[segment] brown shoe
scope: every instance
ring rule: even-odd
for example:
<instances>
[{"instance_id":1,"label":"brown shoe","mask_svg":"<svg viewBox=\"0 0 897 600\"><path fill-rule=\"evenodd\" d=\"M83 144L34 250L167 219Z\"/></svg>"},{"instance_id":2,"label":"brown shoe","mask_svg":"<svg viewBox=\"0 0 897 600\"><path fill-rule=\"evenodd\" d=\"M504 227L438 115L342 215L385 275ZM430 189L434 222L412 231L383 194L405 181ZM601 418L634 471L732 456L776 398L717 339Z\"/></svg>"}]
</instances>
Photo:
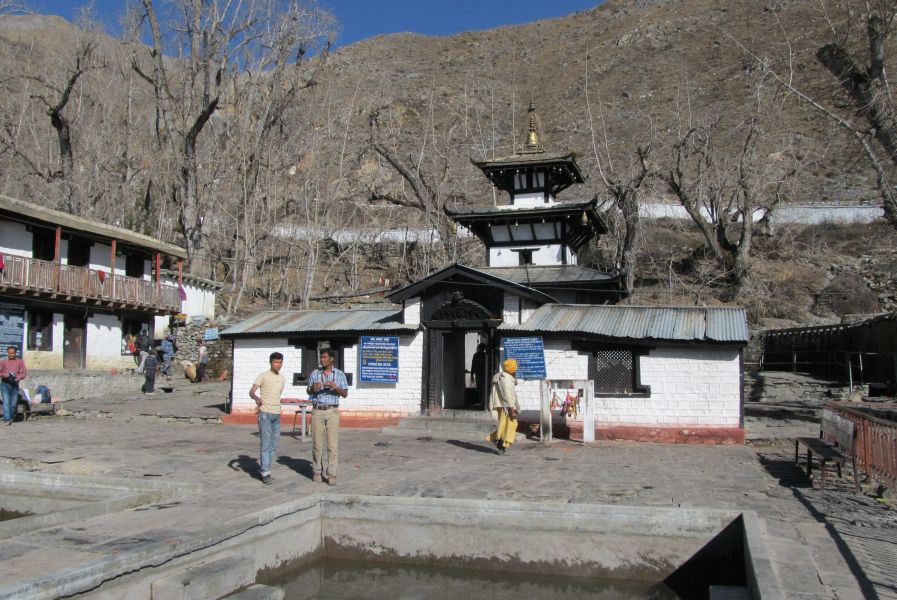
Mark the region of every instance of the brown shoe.
<instances>
[{"instance_id":1,"label":"brown shoe","mask_svg":"<svg viewBox=\"0 0 897 600\"><path fill-rule=\"evenodd\" d=\"M329 476L327 479L327 484L330 486L335 486L336 484L336 480L335 476Z\"/></svg>"},{"instance_id":2,"label":"brown shoe","mask_svg":"<svg viewBox=\"0 0 897 600\"><path fill-rule=\"evenodd\" d=\"M322 481L322 477L320 473L314 473L312 479L313 482L317 483L321 483Z\"/></svg>"}]
</instances>

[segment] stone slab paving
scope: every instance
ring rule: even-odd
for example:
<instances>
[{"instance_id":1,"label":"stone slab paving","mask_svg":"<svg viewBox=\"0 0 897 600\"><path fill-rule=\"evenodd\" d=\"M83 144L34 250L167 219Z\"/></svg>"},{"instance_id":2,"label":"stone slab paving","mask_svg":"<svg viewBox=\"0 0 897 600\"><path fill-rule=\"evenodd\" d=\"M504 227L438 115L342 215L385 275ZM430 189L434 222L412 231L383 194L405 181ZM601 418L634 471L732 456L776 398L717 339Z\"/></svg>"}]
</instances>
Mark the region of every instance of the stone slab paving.
<instances>
[{"instance_id":1,"label":"stone slab paving","mask_svg":"<svg viewBox=\"0 0 897 600\"><path fill-rule=\"evenodd\" d=\"M126 550L200 535L237 516L291 500L304 494L336 492L396 496L502 499L557 503L586 503L755 510L763 519L778 580L789 598L893 598L897 579L894 511L836 481L829 491L813 490L789 457L790 440L776 435L777 427L757 425L753 446L672 445L602 442L590 447L561 440L547 447L526 439L504 456L497 456L486 443L406 438L382 435L377 430L342 430L339 483L335 488L311 482L311 444L282 434L273 486L262 486L257 477L258 435L255 427L212 424L208 419L148 418L147 405L155 400L127 398L72 405L77 414L67 417L44 416L0 430L0 466L45 472L137 478L153 478L202 484L202 492L191 496L56 527L4 541L0 555L0 581L9 582L45 574L50 564L55 570L80 565ZM159 413L175 415L204 415L223 400L229 388L211 383L208 394L186 391ZM788 433L812 425L798 421L788 426Z\"/></svg>"}]
</instances>

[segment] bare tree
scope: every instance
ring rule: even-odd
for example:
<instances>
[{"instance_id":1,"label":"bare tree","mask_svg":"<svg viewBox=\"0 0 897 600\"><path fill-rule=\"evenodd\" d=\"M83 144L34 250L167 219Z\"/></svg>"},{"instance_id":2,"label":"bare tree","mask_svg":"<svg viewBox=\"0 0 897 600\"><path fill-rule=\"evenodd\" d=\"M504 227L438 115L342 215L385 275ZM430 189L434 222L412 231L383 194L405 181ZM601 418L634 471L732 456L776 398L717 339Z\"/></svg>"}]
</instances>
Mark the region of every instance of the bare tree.
<instances>
[{"instance_id":1,"label":"bare tree","mask_svg":"<svg viewBox=\"0 0 897 600\"><path fill-rule=\"evenodd\" d=\"M307 51L329 38L331 17L320 9L307 9L297 0L260 0L256 2L231 2L224 0L173 0L164 3L142 0L139 24L147 26L151 45L147 50L139 41L140 27L132 32L134 55L132 67L139 76L152 86L155 103L155 129L157 145L167 159L155 176L161 179L154 184L177 207L179 228L194 272L209 272L209 263L205 245L208 227L206 219L222 189L208 174L213 171L200 157L200 137L208 130L210 121L228 94L236 95L236 90L250 77L270 77L268 81L284 87L286 94L271 87L251 144L251 150L258 150L301 84L295 68ZM250 150L246 183L253 187L259 155ZM157 5L178 17L167 31L163 29ZM260 72L265 67L273 68L273 73ZM213 161L212 152L204 157Z\"/></svg>"},{"instance_id":2,"label":"bare tree","mask_svg":"<svg viewBox=\"0 0 897 600\"><path fill-rule=\"evenodd\" d=\"M649 163L651 145L639 146L636 150L637 163L631 165L628 174L621 176L616 173L612 162L605 130L603 146L599 148L588 90L586 83L586 99L592 142L592 147L601 183L613 202L613 207L616 212L613 220L615 224L617 244L614 259L614 269L622 277L625 291L629 293L633 289L636 275L635 268L637 248L640 231L639 194L644 184L653 177L652 168Z\"/></svg>"},{"instance_id":3,"label":"bare tree","mask_svg":"<svg viewBox=\"0 0 897 600\"><path fill-rule=\"evenodd\" d=\"M822 14L829 26L831 41L818 48L815 53L816 58L834 77L847 102L842 103L836 93L829 102L815 96L796 83L793 70L794 50L788 42L787 67L780 67L733 38L734 42L783 87L807 103L827 119L846 131L856 140L876 174L877 187L883 203L885 216L897 228L897 196L894 185L893 173L897 163L897 116L888 74L889 50L893 45L897 4L892 0L846 0L837 4L821 0ZM853 109L853 115L845 111L844 105Z\"/></svg>"},{"instance_id":4,"label":"bare tree","mask_svg":"<svg viewBox=\"0 0 897 600\"><path fill-rule=\"evenodd\" d=\"M658 174L679 201L700 231L711 253L720 264L728 281L739 288L749 279L756 215L768 216L786 195L797 174L799 159L791 148L764 157L759 154L760 142L765 132L758 116L752 116L731 130L727 130L719 119L707 124L693 126L673 145L673 165Z\"/></svg>"},{"instance_id":5,"label":"bare tree","mask_svg":"<svg viewBox=\"0 0 897 600\"><path fill-rule=\"evenodd\" d=\"M893 186L889 181L883 163L888 162L893 166L897 166L897 118L886 65L886 46L893 36L897 6L892 0L867 0L856 20L863 26L866 46L865 56L851 48L851 34L849 29L838 41L823 46L816 52L816 57L836 79L838 83L851 99L858 116L868 124L868 130L864 132L855 127L852 131L875 169L879 188L889 220L897 227L897 199ZM875 148L865 142L865 136L870 136L877 141L881 149Z\"/></svg>"},{"instance_id":6,"label":"bare tree","mask_svg":"<svg viewBox=\"0 0 897 600\"><path fill-rule=\"evenodd\" d=\"M78 87L82 78L88 71L104 68L104 61L98 54L91 32L82 30L79 34L71 61L64 62L59 73L29 73L12 75L1 83L11 91L15 88L26 91L28 101L37 101L54 132L56 152L37 152L33 144L28 144L22 136L21 122L7 121L0 135L0 147L16 156L26 165L30 174L41 179L49 186L59 190L54 202L57 207L73 214L83 215L87 210L78 196L79 187L75 181L76 145L72 113L78 114L82 104L92 102L89 98L80 97L75 101L76 107L71 107L73 94L79 96Z\"/></svg>"},{"instance_id":7,"label":"bare tree","mask_svg":"<svg viewBox=\"0 0 897 600\"><path fill-rule=\"evenodd\" d=\"M59 154L59 169L53 173L52 178L62 181L62 190L61 205L64 210L75 213L80 213L74 201L74 187L71 181L74 168L73 148L71 123L64 111L69 102L73 90L80 77L91 67L91 61L94 50L94 43L85 39L75 53L74 63L68 70L67 76L61 87L56 87L46 83L43 84L56 93L52 98L41 94L34 94L46 107L46 112L57 135Z\"/></svg>"},{"instance_id":8,"label":"bare tree","mask_svg":"<svg viewBox=\"0 0 897 600\"><path fill-rule=\"evenodd\" d=\"M384 202L401 207L414 209L420 216L423 222L433 230L441 241L445 262L455 261L458 257L458 250L451 222L445 217L444 208L448 202L464 200L464 195L452 185L454 176L452 158L457 153L459 120L451 120L443 129L436 125L434 101L431 95L420 145L415 155L410 153L403 160L397 148L390 148L383 139L382 122L389 107L382 107L372 110L369 117L370 147L379 155L410 189L410 193L370 189L369 201L374 202Z\"/></svg>"}]
</instances>

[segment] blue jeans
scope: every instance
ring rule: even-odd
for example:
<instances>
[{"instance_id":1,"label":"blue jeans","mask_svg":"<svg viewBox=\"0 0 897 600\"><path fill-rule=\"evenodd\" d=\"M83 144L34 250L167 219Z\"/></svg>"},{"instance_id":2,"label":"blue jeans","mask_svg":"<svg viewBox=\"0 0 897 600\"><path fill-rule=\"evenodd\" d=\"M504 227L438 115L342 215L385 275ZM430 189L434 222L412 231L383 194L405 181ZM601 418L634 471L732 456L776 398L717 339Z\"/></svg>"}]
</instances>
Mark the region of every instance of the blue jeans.
<instances>
[{"instance_id":1,"label":"blue jeans","mask_svg":"<svg viewBox=\"0 0 897 600\"><path fill-rule=\"evenodd\" d=\"M261 472L262 476L270 474L271 464L276 453L278 439L280 435L280 415L271 413L259 412L258 419L260 438L260 456Z\"/></svg>"},{"instance_id":2,"label":"blue jeans","mask_svg":"<svg viewBox=\"0 0 897 600\"><path fill-rule=\"evenodd\" d=\"M18 399L19 388L18 385L11 385L5 382L0 382L0 393L2 396L3 420L7 422L12 422L15 416Z\"/></svg>"}]
</instances>

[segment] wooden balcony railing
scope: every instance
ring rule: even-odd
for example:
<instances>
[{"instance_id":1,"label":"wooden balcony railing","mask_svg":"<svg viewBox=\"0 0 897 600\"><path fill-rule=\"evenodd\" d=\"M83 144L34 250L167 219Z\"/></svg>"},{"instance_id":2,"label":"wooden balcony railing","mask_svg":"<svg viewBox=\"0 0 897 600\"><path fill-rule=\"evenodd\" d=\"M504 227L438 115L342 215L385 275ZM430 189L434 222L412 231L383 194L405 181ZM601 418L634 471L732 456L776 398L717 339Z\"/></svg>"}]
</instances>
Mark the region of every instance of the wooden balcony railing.
<instances>
[{"instance_id":1,"label":"wooden balcony railing","mask_svg":"<svg viewBox=\"0 0 897 600\"><path fill-rule=\"evenodd\" d=\"M162 312L179 312L182 304L177 286L165 284L157 285L151 281L120 275L115 275L83 267L77 267L26 257L3 254L5 266L0 275L0 287L43 296L60 296L66 299L84 302L93 301L98 304L105 304Z\"/></svg>"},{"instance_id":2,"label":"wooden balcony railing","mask_svg":"<svg viewBox=\"0 0 897 600\"><path fill-rule=\"evenodd\" d=\"M874 408L856 408L848 406L842 402L830 402L825 405L826 410L830 410L854 423L856 430L855 451L858 464L865 473L868 481L877 481L893 488L897 483L897 420L893 420L897 412L897 404L882 404ZM885 416L890 418L880 418Z\"/></svg>"}]
</instances>

